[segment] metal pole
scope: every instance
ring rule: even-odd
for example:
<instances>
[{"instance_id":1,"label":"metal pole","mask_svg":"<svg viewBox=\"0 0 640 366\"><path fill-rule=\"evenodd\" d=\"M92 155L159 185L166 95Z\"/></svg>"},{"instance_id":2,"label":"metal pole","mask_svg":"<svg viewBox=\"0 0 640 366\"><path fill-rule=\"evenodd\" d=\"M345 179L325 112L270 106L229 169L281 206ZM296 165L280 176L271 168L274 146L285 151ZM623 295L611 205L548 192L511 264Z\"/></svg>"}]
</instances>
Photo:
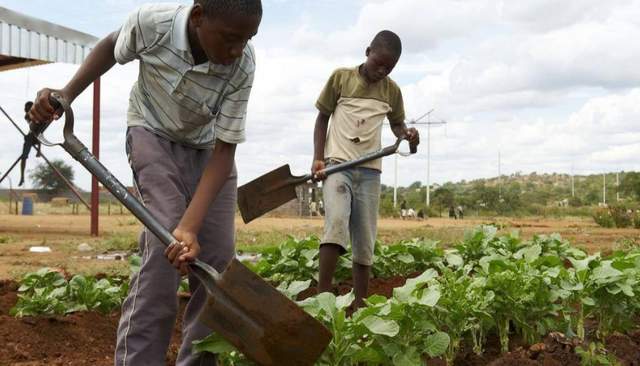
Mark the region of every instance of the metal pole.
<instances>
[{"instance_id":1,"label":"metal pole","mask_svg":"<svg viewBox=\"0 0 640 366\"><path fill-rule=\"evenodd\" d=\"M616 172L616 201L620 201L619 190L619 172Z\"/></svg>"},{"instance_id":2,"label":"metal pole","mask_svg":"<svg viewBox=\"0 0 640 366\"><path fill-rule=\"evenodd\" d=\"M396 208L397 204L397 189L398 169L398 156L399 155L395 154L395 165L394 184L394 188L393 203L393 207Z\"/></svg>"},{"instance_id":3,"label":"metal pole","mask_svg":"<svg viewBox=\"0 0 640 366\"><path fill-rule=\"evenodd\" d=\"M426 206L429 207L430 205L430 144L430 135L431 137L430 130L431 126L430 121L429 122L428 120L427 131L427 172L426 193ZM429 116L429 120L430 120L430 114Z\"/></svg>"},{"instance_id":4,"label":"metal pole","mask_svg":"<svg viewBox=\"0 0 640 366\"><path fill-rule=\"evenodd\" d=\"M603 205L606 205L606 173L603 173Z\"/></svg>"},{"instance_id":5,"label":"metal pole","mask_svg":"<svg viewBox=\"0 0 640 366\"><path fill-rule=\"evenodd\" d=\"M99 159L100 120L100 77L94 81L93 96L93 118L92 141L92 153L96 159ZM92 177L91 202L91 236L98 236L99 203L99 190L98 181L94 174Z\"/></svg>"},{"instance_id":6,"label":"metal pole","mask_svg":"<svg viewBox=\"0 0 640 366\"><path fill-rule=\"evenodd\" d=\"M574 172L573 165L572 163L571 174L571 191L572 197L575 197L575 193L574 178Z\"/></svg>"},{"instance_id":7,"label":"metal pole","mask_svg":"<svg viewBox=\"0 0 640 366\"><path fill-rule=\"evenodd\" d=\"M5 173L0 180L0 184L8 175L21 159L21 156L17 158L17 159Z\"/></svg>"},{"instance_id":8,"label":"metal pole","mask_svg":"<svg viewBox=\"0 0 640 366\"><path fill-rule=\"evenodd\" d=\"M12 198L15 194L13 190L12 183L12 181L10 177L8 177L9 181L10 188L9 189L9 215L11 215L13 207L12 200ZM16 206L17 204L17 199L18 201L17 194L15 197L16 201Z\"/></svg>"},{"instance_id":9,"label":"metal pole","mask_svg":"<svg viewBox=\"0 0 640 366\"><path fill-rule=\"evenodd\" d=\"M501 153L502 152L498 151L498 179L499 197L499 201L501 198Z\"/></svg>"},{"instance_id":10,"label":"metal pole","mask_svg":"<svg viewBox=\"0 0 640 366\"><path fill-rule=\"evenodd\" d=\"M89 205L75 188L71 182L52 164L40 151L40 149L36 147L41 156L45 161L52 169L56 174L68 187L77 198L89 209L91 209Z\"/></svg>"}]
</instances>

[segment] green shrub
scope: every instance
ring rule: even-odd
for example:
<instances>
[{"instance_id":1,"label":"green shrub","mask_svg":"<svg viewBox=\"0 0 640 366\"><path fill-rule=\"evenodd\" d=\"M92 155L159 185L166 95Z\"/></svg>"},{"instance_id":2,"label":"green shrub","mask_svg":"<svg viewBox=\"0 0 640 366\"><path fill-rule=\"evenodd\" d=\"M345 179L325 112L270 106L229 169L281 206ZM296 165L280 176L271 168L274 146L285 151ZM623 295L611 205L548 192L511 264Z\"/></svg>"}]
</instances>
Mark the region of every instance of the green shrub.
<instances>
[{"instance_id":1,"label":"green shrub","mask_svg":"<svg viewBox=\"0 0 640 366\"><path fill-rule=\"evenodd\" d=\"M608 209L614 222L616 227L621 228L625 228L633 225L633 220L632 213L624 206L612 206Z\"/></svg>"},{"instance_id":2,"label":"green shrub","mask_svg":"<svg viewBox=\"0 0 640 366\"><path fill-rule=\"evenodd\" d=\"M612 228L616 226L616 224L608 208L596 208L593 213L592 216L594 220L599 226L608 228Z\"/></svg>"}]
</instances>

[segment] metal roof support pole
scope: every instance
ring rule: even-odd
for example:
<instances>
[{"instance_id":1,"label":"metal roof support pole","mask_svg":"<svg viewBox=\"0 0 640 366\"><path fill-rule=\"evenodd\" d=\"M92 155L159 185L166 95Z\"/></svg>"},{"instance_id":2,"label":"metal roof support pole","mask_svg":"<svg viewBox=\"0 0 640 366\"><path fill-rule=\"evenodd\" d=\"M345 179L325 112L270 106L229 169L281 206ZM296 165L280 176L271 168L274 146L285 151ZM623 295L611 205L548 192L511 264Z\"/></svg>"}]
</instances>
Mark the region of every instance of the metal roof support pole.
<instances>
[{"instance_id":1,"label":"metal roof support pole","mask_svg":"<svg viewBox=\"0 0 640 366\"><path fill-rule=\"evenodd\" d=\"M93 118L92 141L92 154L99 160L100 121L100 78L95 80L93 87ZM99 203L99 190L98 181L95 176L92 176L91 201L91 236L98 236Z\"/></svg>"}]
</instances>

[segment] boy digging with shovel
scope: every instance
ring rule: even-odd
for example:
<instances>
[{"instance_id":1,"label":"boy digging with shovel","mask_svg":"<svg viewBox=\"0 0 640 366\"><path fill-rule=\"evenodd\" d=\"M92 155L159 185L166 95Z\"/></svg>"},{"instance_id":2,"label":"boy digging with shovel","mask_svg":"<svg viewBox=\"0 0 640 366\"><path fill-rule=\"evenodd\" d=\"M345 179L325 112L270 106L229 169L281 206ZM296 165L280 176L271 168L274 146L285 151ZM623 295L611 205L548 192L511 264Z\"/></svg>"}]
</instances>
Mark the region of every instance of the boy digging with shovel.
<instances>
[{"instance_id":1,"label":"boy digging with shovel","mask_svg":"<svg viewBox=\"0 0 640 366\"><path fill-rule=\"evenodd\" d=\"M347 241L351 241L353 255L354 309L364 306L363 298L367 296L370 269L373 262L373 252L377 231L377 219L380 189L381 158L325 177L321 172L326 166L353 159L380 148L383 119L388 117L394 136L407 138L412 145L419 144L419 134L415 128L407 128L404 122L405 116L402 96L399 86L388 77L401 56L401 40L395 33L385 30L378 33L367 48L365 63L355 67L337 69L329 78L316 103L318 111L314 132L314 159L310 171L319 179L325 179L323 186L323 195L325 206L325 217L324 234L320 248L319 278L318 291L323 292L330 291L338 257L347 250Z\"/></svg>"},{"instance_id":2,"label":"boy digging with shovel","mask_svg":"<svg viewBox=\"0 0 640 366\"><path fill-rule=\"evenodd\" d=\"M70 103L91 83L111 68L117 62L122 64L139 59L139 78L131 90L127 115L126 150L141 200L162 225L172 229L177 242L165 248L158 238L145 229L140 237L141 267L131 280L129 293L122 307L114 363L118 365L163 365L170 340L178 307L176 292L181 279L180 273L188 273L188 263L197 257L222 272L234 255L234 224L237 178L234 161L236 144L243 142L247 104L254 77L255 61L253 47L247 42L257 33L262 14L261 0L196 0L192 6L160 4L146 5L133 12L122 27L99 42L68 84L57 92ZM177 361L178 365L216 364L212 354L192 354L191 341L206 337L211 331L196 319L205 302L207 292L191 274L189 284L192 295L186 307L183 323L183 338ZM52 90L42 89L29 113L30 120L43 123L56 119L62 114L49 103Z\"/></svg>"}]
</instances>

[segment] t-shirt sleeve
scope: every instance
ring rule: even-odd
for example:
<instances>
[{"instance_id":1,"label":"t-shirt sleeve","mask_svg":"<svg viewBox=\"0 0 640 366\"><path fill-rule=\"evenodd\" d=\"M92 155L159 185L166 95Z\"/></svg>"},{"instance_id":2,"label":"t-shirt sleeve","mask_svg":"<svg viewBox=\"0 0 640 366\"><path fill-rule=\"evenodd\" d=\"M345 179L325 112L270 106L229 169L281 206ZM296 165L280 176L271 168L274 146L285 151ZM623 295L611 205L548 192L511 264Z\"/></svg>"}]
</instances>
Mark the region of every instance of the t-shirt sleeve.
<instances>
[{"instance_id":1,"label":"t-shirt sleeve","mask_svg":"<svg viewBox=\"0 0 640 366\"><path fill-rule=\"evenodd\" d=\"M238 144L245 141L245 131L247 108L255 73L255 59L253 59L254 52L252 47L250 49L251 58L247 63L243 62L237 72L243 75L238 84L233 87L230 83L229 87L233 91L224 95L217 118L214 125L216 139L232 144Z\"/></svg>"},{"instance_id":2,"label":"t-shirt sleeve","mask_svg":"<svg viewBox=\"0 0 640 366\"><path fill-rule=\"evenodd\" d=\"M399 87L394 84L394 89L392 94L391 92L391 98L390 102L391 110L387 115L388 120L393 123L398 122L404 122L405 118L405 113L403 100L402 93Z\"/></svg>"},{"instance_id":3,"label":"t-shirt sleeve","mask_svg":"<svg viewBox=\"0 0 640 366\"><path fill-rule=\"evenodd\" d=\"M340 96L340 84L338 75L338 71L334 71L325 85L316 103L316 108L322 113L326 115L331 115L334 111L336 107L338 100Z\"/></svg>"},{"instance_id":4,"label":"t-shirt sleeve","mask_svg":"<svg viewBox=\"0 0 640 366\"><path fill-rule=\"evenodd\" d=\"M141 7L130 14L125 22L120 29L114 51L115 60L120 64L124 64L138 58L138 55L146 49L156 41L156 25L154 24L153 7L148 5Z\"/></svg>"}]
</instances>

